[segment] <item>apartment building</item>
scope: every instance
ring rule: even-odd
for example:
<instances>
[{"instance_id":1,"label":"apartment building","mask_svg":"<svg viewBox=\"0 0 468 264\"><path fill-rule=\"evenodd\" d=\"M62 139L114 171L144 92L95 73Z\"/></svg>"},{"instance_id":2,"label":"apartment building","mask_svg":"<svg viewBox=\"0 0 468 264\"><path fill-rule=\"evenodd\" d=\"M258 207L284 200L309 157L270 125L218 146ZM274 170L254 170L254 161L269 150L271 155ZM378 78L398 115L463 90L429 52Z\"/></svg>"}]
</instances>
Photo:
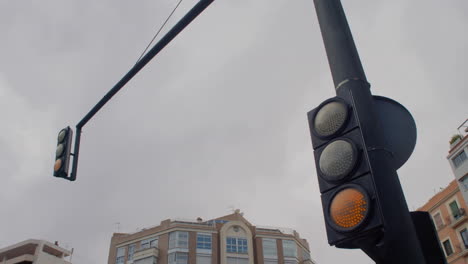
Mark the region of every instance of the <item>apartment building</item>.
<instances>
[{"instance_id":1,"label":"apartment building","mask_svg":"<svg viewBox=\"0 0 468 264\"><path fill-rule=\"evenodd\" d=\"M432 217L435 226L437 230L438 236L445 255L449 264L468 264L468 217L466 211L466 204L458 184L456 180L453 180L450 184L435 195L424 205L417 210L422 211L428 211Z\"/></svg>"},{"instance_id":2,"label":"apartment building","mask_svg":"<svg viewBox=\"0 0 468 264\"><path fill-rule=\"evenodd\" d=\"M200 218L193 221L168 219L161 222L160 225L148 228L135 233L114 233L111 240L108 264L300 264L316 264L311 258L307 241L301 238L297 232L289 229L275 228L264 228L252 225L237 209L235 213L214 219L205 221Z\"/></svg>"},{"instance_id":3,"label":"apartment building","mask_svg":"<svg viewBox=\"0 0 468 264\"><path fill-rule=\"evenodd\" d=\"M458 127L458 134L454 136L453 140L450 145L450 149L447 158L462 193L465 201L468 201L468 163L467 159L468 153L468 119Z\"/></svg>"},{"instance_id":4,"label":"apartment building","mask_svg":"<svg viewBox=\"0 0 468 264\"><path fill-rule=\"evenodd\" d=\"M65 249L58 246L58 242L54 244L43 240L30 239L1 249L0 250L0 263L3 264L70 264L72 263L64 259L72 254L70 251Z\"/></svg>"}]
</instances>

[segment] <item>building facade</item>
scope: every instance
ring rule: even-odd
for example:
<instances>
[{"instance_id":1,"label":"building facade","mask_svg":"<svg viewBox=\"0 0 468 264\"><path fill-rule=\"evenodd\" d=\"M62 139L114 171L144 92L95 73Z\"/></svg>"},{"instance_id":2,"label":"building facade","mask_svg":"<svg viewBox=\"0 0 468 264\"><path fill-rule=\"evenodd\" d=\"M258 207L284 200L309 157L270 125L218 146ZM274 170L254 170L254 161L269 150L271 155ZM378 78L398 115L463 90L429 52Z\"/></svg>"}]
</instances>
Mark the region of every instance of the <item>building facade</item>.
<instances>
[{"instance_id":1,"label":"building facade","mask_svg":"<svg viewBox=\"0 0 468 264\"><path fill-rule=\"evenodd\" d=\"M263 228L254 226L247 221L237 209L233 214L206 221L199 218L195 221L167 220L162 221L160 225L129 234L125 233L114 233L111 240L108 260L108 264L300 264L316 264L311 258L307 241L301 238L297 232L276 228Z\"/></svg>"},{"instance_id":2,"label":"building facade","mask_svg":"<svg viewBox=\"0 0 468 264\"><path fill-rule=\"evenodd\" d=\"M468 264L468 218L466 210L466 204L458 184L456 180L453 180L446 188L442 190L430 199L425 205L418 209L420 211L429 211L437 231L441 246L449 264Z\"/></svg>"},{"instance_id":3,"label":"building facade","mask_svg":"<svg viewBox=\"0 0 468 264\"><path fill-rule=\"evenodd\" d=\"M450 145L450 149L447 158L462 193L464 197L465 201L468 201L468 142L468 119L459 127L459 132L458 137Z\"/></svg>"},{"instance_id":4,"label":"building facade","mask_svg":"<svg viewBox=\"0 0 468 264\"><path fill-rule=\"evenodd\" d=\"M31 239L0 249L0 263L3 264L70 264L72 263L64 259L72 254L70 251L62 248L55 244L42 240Z\"/></svg>"}]
</instances>

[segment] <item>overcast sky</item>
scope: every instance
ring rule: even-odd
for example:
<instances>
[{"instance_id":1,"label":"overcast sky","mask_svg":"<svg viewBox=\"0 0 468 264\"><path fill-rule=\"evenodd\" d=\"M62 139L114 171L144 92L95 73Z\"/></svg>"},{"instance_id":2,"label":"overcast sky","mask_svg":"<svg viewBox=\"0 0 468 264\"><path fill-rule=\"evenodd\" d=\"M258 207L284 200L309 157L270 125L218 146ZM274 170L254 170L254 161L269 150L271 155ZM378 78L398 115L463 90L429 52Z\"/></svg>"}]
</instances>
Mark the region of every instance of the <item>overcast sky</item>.
<instances>
[{"instance_id":1,"label":"overcast sky","mask_svg":"<svg viewBox=\"0 0 468 264\"><path fill-rule=\"evenodd\" d=\"M312 256L319 264L348 263L373 263L362 251L334 249L327 243L306 113L327 98L334 96L334 89L312 0L217 0L168 46L85 126L81 146L78 179L73 183L52 176L57 132L67 125L74 127L91 108L131 67L175 5L177 0L103 0L97 1L41 0L0 1L0 118L3 124L0 136L0 248L30 238L45 239L75 249L73 264L107 263L110 238L120 222L120 232L132 232L173 217L209 219L231 213L231 208L240 208L253 224L294 228L309 241ZM439 1L435 0L342 0L373 93L396 99L413 114L419 130L415 152L399 173L410 209L416 209L454 178L446 158L450 138L468 115L468 50L468 2L464 0ZM184 0L164 31L165 33L197 0Z\"/></svg>"}]
</instances>

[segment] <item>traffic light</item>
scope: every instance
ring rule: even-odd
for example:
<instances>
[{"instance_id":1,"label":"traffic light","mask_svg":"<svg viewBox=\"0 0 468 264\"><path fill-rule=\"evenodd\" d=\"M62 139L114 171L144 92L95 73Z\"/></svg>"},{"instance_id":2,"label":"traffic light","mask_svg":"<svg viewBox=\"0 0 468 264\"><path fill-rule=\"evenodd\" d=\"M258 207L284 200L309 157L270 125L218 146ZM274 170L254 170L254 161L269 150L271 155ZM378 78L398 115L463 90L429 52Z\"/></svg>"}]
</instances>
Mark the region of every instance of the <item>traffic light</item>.
<instances>
[{"instance_id":1,"label":"traffic light","mask_svg":"<svg viewBox=\"0 0 468 264\"><path fill-rule=\"evenodd\" d=\"M353 99L350 92L342 92L340 95L327 100L308 113L308 118L314 152L317 174L329 244L342 248L358 248L362 246L357 244L360 238L365 237L367 241L378 240L382 233L383 220L375 187L373 176L366 145Z\"/></svg>"},{"instance_id":2,"label":"traffic light","mask_svg":"<svg viewBox=\"0 0 468 264\"><path fill-rule=\"evenodd\" d=\"M56 158L55 157L54 171L53 175L56 177L60 177L62 178L69 179L68 175L70 159L71 151L71 147L73 131L70 127L66 127L59 132L57 139Z\"/></svg>"}]
</instances>

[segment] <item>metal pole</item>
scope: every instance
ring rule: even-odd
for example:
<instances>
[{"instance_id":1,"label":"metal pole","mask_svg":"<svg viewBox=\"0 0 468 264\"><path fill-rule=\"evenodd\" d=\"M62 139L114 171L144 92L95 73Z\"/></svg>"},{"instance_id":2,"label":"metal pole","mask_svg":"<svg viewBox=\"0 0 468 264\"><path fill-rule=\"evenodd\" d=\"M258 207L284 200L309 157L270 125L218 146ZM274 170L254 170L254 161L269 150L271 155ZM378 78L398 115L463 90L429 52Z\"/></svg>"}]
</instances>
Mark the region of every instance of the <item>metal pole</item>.
<instances>
[{"instance_id":1,"label":"metal pole","mask_svg":"<svg viewBox=\"0 0 468 264\"><path fill-rule=\"evenodd\" d=\"M79 152L80 146L80 142L82 130L82 128L77 125L76 128L75 142L74 149L73 158L72 169L69 180L71 181L75 181L76 179L78 163Z\"/></svg>"},{"instance_id":2,"label":"metal pole","mask_svg":"<svg viewBox=\"0 0 468 264\"><path fill-rule=\"evenodd\" d=\"M357 50L349 27L346 18L341 2L336 0L314 0L316 10L329 63L335 87L337 90L346 80L357 79L367 82L366 78Z\"/></svg>"},{"instance_id":3,"label":"metal pole","mask_svg":"<svg viewBox=\"0 0 468 264\"><path fill-rule=\"evenodd\" d=\"M76 126L76 133L75 140L73 165L70 180L75 181L76 177L78 162L80 142L81 135L81 131L84 126L109 100L149 62L187 26L202 12L215 0L200 0L166 35L165 35L152 49L151 49L132 67L128 73L124 75L122 79L110 90L105 95L86 115Z\"/></svg>"},{"instance_id":4,"label":"metal pole","mask_svg":"<svg viewBox=\"0 0 468 264\"><path fill-rule=\"evenodd\" d=\"M416 264L426 263L417 236L395 168L392 162L392 154L383 147L385 140L377 117L369 83L368 83L340 0L314 0L316 10L336 92L338 96L350 96L355 103L355 112L364 137L366 141L366 151L372 167L375 188L384 222L384 234L381 241L375 242L364 239L356 241L356 245L372 258L376 263L383 264L407 263Z\"/></svg>"}]
</instances>

